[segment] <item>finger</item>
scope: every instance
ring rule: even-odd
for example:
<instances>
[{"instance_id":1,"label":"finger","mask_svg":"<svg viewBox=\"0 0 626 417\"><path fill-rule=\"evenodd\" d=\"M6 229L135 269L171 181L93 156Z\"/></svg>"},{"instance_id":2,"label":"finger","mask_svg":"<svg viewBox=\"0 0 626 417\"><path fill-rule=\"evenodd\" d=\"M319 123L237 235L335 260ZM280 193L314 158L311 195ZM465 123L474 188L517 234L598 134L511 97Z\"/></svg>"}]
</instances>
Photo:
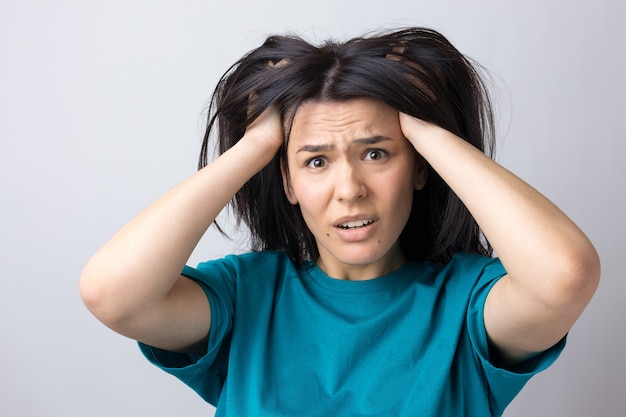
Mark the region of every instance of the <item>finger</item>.
<instances>
[{"instance_id":1,"label":"finger","mask_svg":"<svg viewBox=\"0 0 626 417\"><path fill-rule=\"evenodd\" d=\"M290 63L290 61L288 58L284 58L279 61L275 63L273 60L268 61L268 66L274 68L279 68L284 66Z\"/></svg>"}]
</instances>

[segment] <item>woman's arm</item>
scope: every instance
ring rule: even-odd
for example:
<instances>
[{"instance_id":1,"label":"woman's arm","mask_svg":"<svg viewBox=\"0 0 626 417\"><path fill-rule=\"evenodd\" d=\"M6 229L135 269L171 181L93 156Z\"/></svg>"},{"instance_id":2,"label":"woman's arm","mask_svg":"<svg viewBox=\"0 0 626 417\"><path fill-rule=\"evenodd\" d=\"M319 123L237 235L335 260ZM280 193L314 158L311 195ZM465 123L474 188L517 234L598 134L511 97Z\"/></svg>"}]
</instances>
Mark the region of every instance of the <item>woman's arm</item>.
<instances>
[{"instance_id":1,"label":"woman's arm","mask_svg":"<svg viewBox=\"0 0 626 417\"><path fill-rule=\"evenodd\" d=\"M600 275L600 262L595 249L581 230L553 204L536 190L489 158L467 142L438 126L401 114L400 119L402 129L407 138L464 203L483 231L507 270L507 275L494 286L487 299L484 312L486 331L503 364L514 364L557 343L569 330L594 294Z\"/></svg>"},{"instance_id":2,"label":"woman's arm","mask_svg":"<svg viewBox=\"0 0 626 417\"><path fill-rule=\"evenodd\" d=\"M282 132L279 113L274 108L270 108L249 126L241 140L212 163L168 192L143 211L113 236L87 263L80 277L80 294L88 309L107 326L124 335L154 346L170 350L197 350L202 348L210 329L210 307L201 287L179 274L201 237L220 212L244 183L271 160L282 143Z\"/></svg>"}]
</instances>

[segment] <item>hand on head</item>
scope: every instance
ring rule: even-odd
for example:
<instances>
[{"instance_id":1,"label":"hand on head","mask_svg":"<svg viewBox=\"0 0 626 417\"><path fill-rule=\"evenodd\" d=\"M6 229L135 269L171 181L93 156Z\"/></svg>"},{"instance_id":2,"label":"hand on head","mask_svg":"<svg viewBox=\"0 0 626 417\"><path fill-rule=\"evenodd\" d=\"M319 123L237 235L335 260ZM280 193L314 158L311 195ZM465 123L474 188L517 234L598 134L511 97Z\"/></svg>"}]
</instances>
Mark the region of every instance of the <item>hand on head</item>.
<instances>
[{"instance_id":1,"label":"hand on head","mask_svg":"<svg viewBox=\"0 0 626 417\"><path fill-rule=\"evenodd\" d=\"M276 105L271 105L262 112L247 128L243 137L252 138L255 144L267 146L275 151L283 144L283 129L281 121L281 117Z\"/></svg>"}]
</instances>

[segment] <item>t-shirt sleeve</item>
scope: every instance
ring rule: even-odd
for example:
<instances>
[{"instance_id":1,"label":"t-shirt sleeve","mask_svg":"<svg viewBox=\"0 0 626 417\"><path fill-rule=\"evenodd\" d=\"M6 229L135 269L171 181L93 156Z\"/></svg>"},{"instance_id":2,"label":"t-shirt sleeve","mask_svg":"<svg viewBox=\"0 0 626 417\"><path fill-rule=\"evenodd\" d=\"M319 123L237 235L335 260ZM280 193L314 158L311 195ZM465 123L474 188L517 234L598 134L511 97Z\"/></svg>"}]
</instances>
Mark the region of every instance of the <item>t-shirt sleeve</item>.
<instances>
[{"instance_id":1,"label":"t-shirt sleeve","mask_svg":"<svg viewBox=\"0 0 626 417\"><path fill-rule=\"evenodd\" d=\"M564 338L552 348L540 353L511 369L505 369L497 367L490 361L488 340L484 323L484 308L487 295L493 286L506 272L499 260L491 258L483 268L476 286L472 293L468 309L467 322L469 336L477 359L482 367L490 395L490 405L494 415L500 415L506 407L519 392L532 376L548 368L559 356L565 346L566 338Z\"/></svg>"},{"instance_id":2,"label":"t-shirt sleeve","mask_svg":"<svg viewBox=\"0 0 626 417\"><path fill-rule=\"evenodd\" d=\"M185 267L181 274L198 283L204 291L210 304L211 310L211 325L208 340L207 352L203 355L186 354L168 351L147 345L139 342L140 350L151 363L179 379L195 391L206 401L212 405L216 405L225 379L226 374L234 305L236 272L226 260L219 260L200 264L197 268Z\"/></svg>"}]
</instances>

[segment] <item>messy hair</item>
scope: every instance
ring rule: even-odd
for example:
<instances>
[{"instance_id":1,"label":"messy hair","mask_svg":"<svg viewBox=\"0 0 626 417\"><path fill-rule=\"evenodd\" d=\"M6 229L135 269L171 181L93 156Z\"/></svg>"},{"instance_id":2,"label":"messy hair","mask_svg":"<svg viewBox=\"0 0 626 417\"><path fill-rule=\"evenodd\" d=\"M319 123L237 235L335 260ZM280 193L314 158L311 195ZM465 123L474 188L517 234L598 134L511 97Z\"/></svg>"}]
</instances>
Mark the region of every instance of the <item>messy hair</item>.
<instances>
[{"instance_id":1,"label":"messy hair","mask_svg":"<svg viewBox=\"0 0 626 417\"><path fill-rule=\"evenodd\" d=\"M211 139L217 137L219 154L232 147L244 134L247 127L269 106L274 105L279 109L284 127L284 144L271 162L249 180L236 194L231 203L238 220L248 225L251 235L251 250L285 250L296 264L317 258L319 254L315 240L305 223L299 207L290 204L284 192L280 164L285 159L291 124L296 111L305 101L334 102L360 98L375 99L411 116L436 124L460 137L490 156L493 152L494 122L487 87L480 75L478 66L462 54L443 36L434 30L422 28L410 28L358 37L342 42L330 40L316 46L297 36L269 36L262 45L246 54L222 76L212 97L199 164L200 168L207 166ZM468 252L491 255L492 251L472 216L458 197L435 171L431 170L425 188L414 192L412 211L400 238L400 245L407 259L446 263L458 252Z\"/></svg>"}]
</instances>

